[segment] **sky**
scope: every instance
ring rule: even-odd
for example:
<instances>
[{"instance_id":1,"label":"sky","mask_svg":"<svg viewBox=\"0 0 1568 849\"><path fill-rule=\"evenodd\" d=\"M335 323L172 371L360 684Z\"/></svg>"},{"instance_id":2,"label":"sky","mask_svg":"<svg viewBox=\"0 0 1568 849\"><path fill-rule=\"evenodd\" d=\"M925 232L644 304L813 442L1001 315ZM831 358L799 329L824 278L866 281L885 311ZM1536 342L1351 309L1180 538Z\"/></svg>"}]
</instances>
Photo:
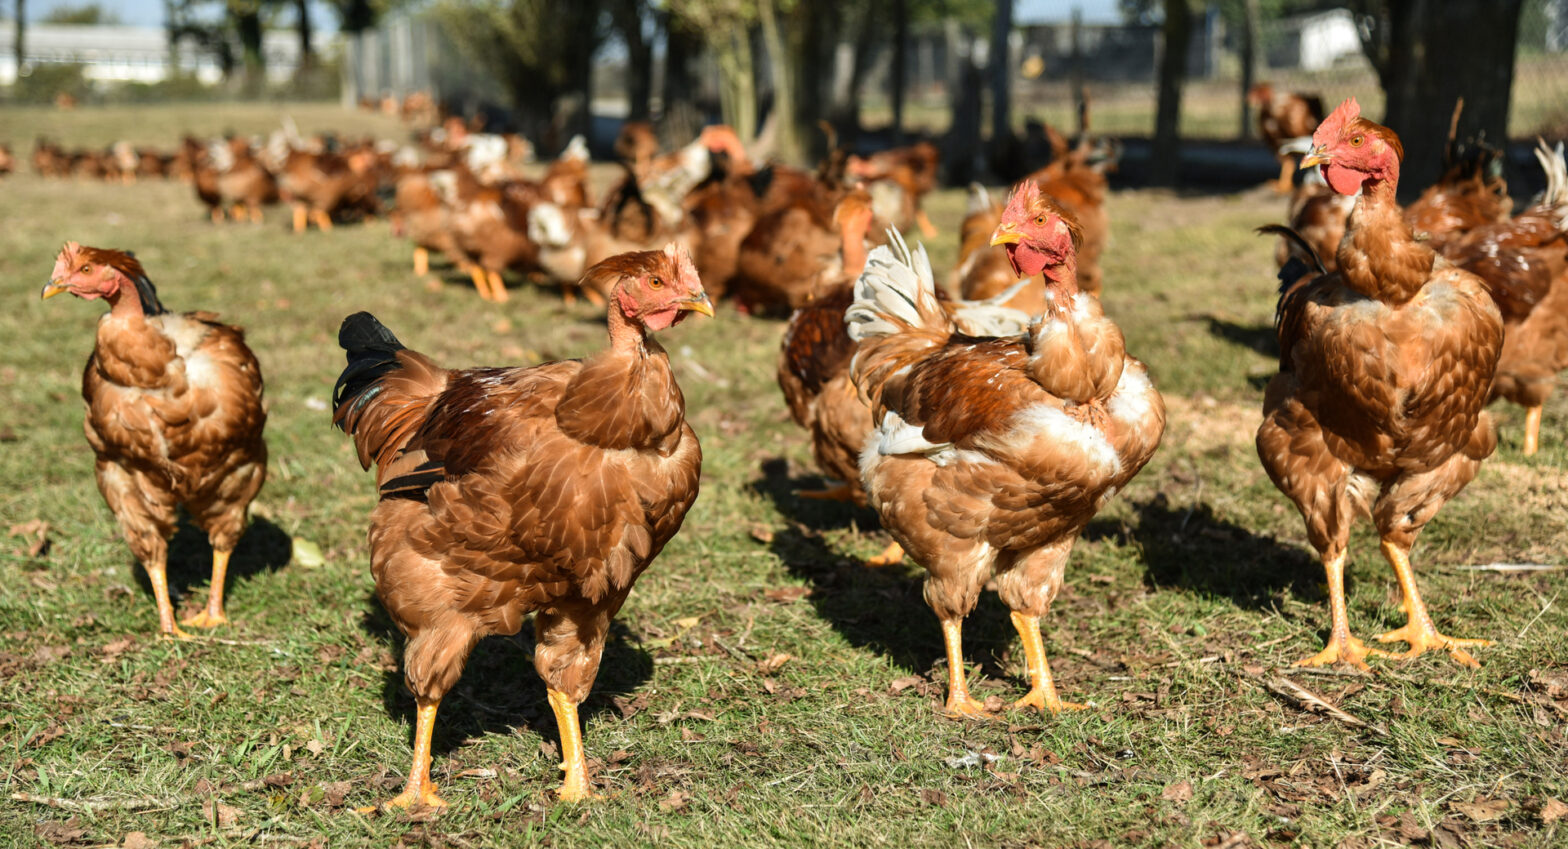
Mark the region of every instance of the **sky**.
<instances>
[{"instance_id":1,"label":"sky","mask_svg":"<svg viewBox=\"0 0 1568 849\"><path fill-rule=\"evenodd\" d=\"M1115 23L1121 21L1117 0L1015 0L1015 17L1022 21L1069 20L1074 7L1082 9L1085 23ZM113 12L125 23L134 25L159 26L163 24L163 0L96 0L102 7ZM80 6L91 0L27 0L28 19L35 20L57 6ZM329 10L316 5L311 18L323 32L333 30L335 22Z\"/></svg>"}]
</instances>

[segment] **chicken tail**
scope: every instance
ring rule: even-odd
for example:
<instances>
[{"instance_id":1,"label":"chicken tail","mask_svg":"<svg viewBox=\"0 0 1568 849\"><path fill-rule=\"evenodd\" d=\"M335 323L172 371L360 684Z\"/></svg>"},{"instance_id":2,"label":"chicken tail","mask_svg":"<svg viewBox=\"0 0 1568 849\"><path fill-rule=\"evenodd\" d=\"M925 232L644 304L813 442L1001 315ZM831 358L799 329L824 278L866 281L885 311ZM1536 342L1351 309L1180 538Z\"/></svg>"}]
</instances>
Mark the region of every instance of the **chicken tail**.
<instances>
[{"instance_id":1,"label":"chicken tail","mask_svg":"<svg viewBox=\"0 0 1568 849\"><path fill-rule=\"evenodd\" d=\"M922 244L911 250L896 228L888 228L889 244L872 249L862 273L855 283L855 300L844 315L850 337L856 341L905 333L922 329L940 334L944 339L951 331L946 314L936 296L934 278L927 254Z\"/></svg>"},{"instance_id":2,"label":"chicken tail","mask_svg":"<svg viewBox=\"0 0 1568 849\"><path fill-rule=\"evenodd\" d=\"M1256 228L1255 232L1267 235L1279 235L1292 244L1289 261L1280 269L1278 276L1280 283L1279 291L1283 293L1302 277L1315 271L1317 275L1328 273L1321 259L1311 244L1295 230L1285 225L1271 224Z\"/></svg>"},{"instance_id":3,"label":"chicken tail","mask_svg":"<svg viewBox=\"0 0 1568 849\"><path fill-rule=\"evenodd\" d=\"M1551 210L1553 224L1560 230L1568 229L1568 163L1565 159L1564 143L1559 142L1554 149L1543 140L1538 139L1538 146L1534 152L1545 173L1547 185L1537 205Z\"/></svg>"},{"instance_id":4,"label":"chicken tail","mask_svg":"<svg viewBox=\"0 0 1568 849\"><path fill-rule=\"evenodd\" d=\"M430 402L445 387L446 373L423 355L409 350L369 312L359 312L344 319L338 339L347 356L347 364L333 390L333 423L354 439L361 465L384 467L407 443L423 421Z\"/></svg>"}]
</instances>

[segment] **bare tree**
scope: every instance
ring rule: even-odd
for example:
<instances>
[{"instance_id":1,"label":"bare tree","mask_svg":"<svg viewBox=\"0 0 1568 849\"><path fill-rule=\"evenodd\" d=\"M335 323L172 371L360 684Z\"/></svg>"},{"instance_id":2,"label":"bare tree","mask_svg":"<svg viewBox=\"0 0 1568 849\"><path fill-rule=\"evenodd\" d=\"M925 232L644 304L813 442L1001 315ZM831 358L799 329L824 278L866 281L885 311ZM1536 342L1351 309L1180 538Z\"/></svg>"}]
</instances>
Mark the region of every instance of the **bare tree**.
<instances>
[{"instance_id":1,"label":"bare tree","mask_svg":"<svg viewBox=\"0 0 1568 849\"><path fill-rule=\"evenodd\" d=\"M724 121L732 126L744 142L755 138L757 110L756 73L751 41L751 29L758 24L758 9L754 0L668 0L668 8L684 25L701 34L713 56L720 75L720 100Z\"/></svg>"},{"instance_id":2,"label":"bare tree","mask_svg":"<svg viewBox=\"0 0 1568 849\"><path fill-rule=\"evenodd\" d=\"M1150 181L1155 185L1171 186L1177 182L1180 160L1180 145L1179 128L1181 95L1186 73L1187 55L1191 32L1191 11L1188 0L1163 0L1165 17L1159 68L1157 111L1150 169Z\"/></svg>"}]
</instances>

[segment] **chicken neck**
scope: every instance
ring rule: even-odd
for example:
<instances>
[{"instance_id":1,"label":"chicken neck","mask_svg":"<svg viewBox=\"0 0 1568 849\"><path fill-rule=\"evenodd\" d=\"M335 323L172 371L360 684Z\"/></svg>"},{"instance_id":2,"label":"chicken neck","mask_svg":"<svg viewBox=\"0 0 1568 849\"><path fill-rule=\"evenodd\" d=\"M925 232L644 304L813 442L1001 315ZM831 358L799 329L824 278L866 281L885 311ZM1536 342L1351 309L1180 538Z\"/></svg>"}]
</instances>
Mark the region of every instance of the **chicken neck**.
<instances>
[{"instance_id":1,"label":"chicken neck","mask_svg":"<svg viewBox=\"0 0 1568 849\"><path fill-rule=\"evenodd\" d=\"M1363 185L1363 192L1353 207L1335 258L1347 284L1365 296L1394 305L1406 303L1419 292L1430 276L1437 256L1429 246L1415 240L1395 197L1398 172L1396 163L1389 178L1367 180Z\"/></svg>"}]
</instances>

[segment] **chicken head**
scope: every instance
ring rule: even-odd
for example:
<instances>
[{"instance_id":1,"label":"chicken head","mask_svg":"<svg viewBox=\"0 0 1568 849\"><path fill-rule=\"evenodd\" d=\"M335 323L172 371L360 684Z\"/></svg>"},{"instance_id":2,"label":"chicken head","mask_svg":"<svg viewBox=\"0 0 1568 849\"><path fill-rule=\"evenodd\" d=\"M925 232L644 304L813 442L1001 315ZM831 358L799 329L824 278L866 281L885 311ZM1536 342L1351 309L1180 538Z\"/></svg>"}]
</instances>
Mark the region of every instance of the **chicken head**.
<instances>
[{"instance_id":1,"label":"chicken head","mask_svg":"<svg viewBox=\"0 0 1568 849\"><path fill-rule=\"evenodd\" d=\"M1319 126L1313 134L1311 152L1300 161L1302 169L1320 165L1322 174L1334 192L1345 195L1356 195L1368 182L1397 181L1403 150L1397 136L1386 128L1362 117L1356 99L1352 97L1340 104Z\"/></svg>"},{"instance_id":2,"label":"chicken head","mask_svg":"<svg viewBox=\"0 0 1568 849\"><path fill-rule=\"evenodd\" d=\"M1044 194L1033 180L1025 180L1015 188L1008 201L999 224L992 237L991 246L1004 245L1008 260L1015 274L1020 277L1031 277L1042 274L1051 282L1064 283L1073 277L1068 267L1074 264L1077 250L1082 241L1082 231L1075 219L1052 198Z\"/></svg>"},{"instance_id":3,"label":"chicken head","mask_svg":"<svg viewBox=\"0 0 1568 849\"><path fill-rule=\"evenodd\" d=\"M606 259L585 273L585 280L615 281L610 288L612 325L623 322L638 326L647 331L659 331L678 323L691 311L713 317L713 304L703 289L698 273L688 252L672 243L662 250L633 252Z\"/></svg>"},{"instance_id":4,"label":"chicken head","mask_svg":"<svg viewBox=\"0 0 1568 849\"><path fill-rule=\"evenodd\" d=\"M134 289L136 278L144 276L137 261L128 254L86 247L74 242L67 242L57 257L49 283L43 287L40 298L47 299L66 291L87 301L102 298L112 299L127 285Z\"/></svg>"}]
</instances>

